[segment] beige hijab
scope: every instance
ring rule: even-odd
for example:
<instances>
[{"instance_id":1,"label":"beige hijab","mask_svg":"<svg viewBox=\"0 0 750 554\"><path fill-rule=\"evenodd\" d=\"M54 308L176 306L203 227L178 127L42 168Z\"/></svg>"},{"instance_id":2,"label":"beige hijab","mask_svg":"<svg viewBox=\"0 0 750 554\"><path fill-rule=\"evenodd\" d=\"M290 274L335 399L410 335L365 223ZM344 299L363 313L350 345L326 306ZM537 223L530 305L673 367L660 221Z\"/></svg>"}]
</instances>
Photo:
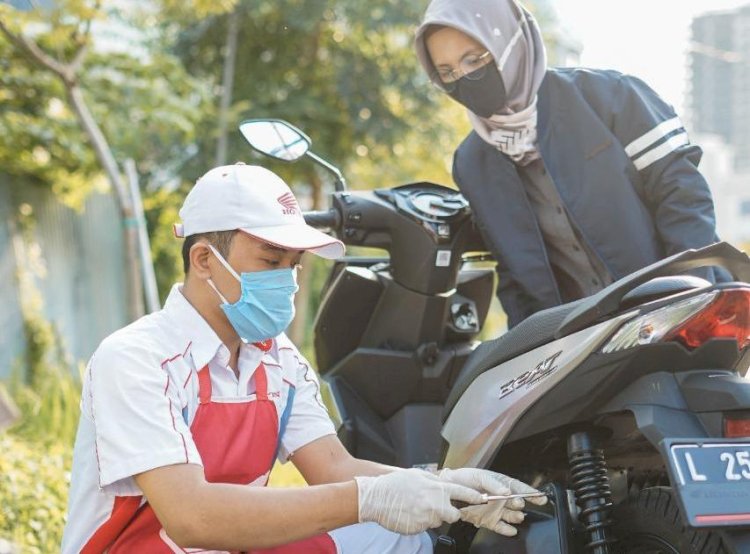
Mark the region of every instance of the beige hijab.
<instances>
[{"instance_id":1,"label":"beige hijab","mask_svg":"<svg viewBox=\"0 0 750 554\"><path fill-rule=\"evenodd\" d=\"M516 0L432 0L417 31L415 43L418 58L431 79L435 79L435 70L425 44L425 30L434 25L453 27L478 41L491 53L503 79L509 101L503 113L484 118L468 111L472 126L485 141L509 156L514 162L525 165L540 157L536 145L536 129L537 117L536 104L537 92L546 73L546 53L540 31L534 17Z\"/></svg>"}]
</instances>

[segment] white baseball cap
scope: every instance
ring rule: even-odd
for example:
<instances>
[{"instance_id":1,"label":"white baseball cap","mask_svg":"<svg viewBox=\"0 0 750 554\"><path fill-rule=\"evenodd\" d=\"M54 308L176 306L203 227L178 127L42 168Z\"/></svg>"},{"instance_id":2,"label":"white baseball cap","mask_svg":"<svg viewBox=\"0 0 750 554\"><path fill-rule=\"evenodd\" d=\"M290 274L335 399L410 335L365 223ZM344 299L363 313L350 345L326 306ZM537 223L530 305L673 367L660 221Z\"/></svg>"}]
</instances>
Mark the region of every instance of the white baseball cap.
<instances>
[{"instance_id":1,"label":"white baseball cap","mask_svg":"<svg viewBox=\"0 0 750 554\"><path fill-rule=\"evenodd\" d=\"M334 259L344 256L345 248L342 242L306 224L297 200L285 182L275 174L263 167L239 164L223 166L212 169L200 178L188 194L179 212L183 224L176 224L174 230L176 237L185 237L199 233L238 230L272 245L291 250L307 250L327 259Z\"/></svg>"}]
</instances>

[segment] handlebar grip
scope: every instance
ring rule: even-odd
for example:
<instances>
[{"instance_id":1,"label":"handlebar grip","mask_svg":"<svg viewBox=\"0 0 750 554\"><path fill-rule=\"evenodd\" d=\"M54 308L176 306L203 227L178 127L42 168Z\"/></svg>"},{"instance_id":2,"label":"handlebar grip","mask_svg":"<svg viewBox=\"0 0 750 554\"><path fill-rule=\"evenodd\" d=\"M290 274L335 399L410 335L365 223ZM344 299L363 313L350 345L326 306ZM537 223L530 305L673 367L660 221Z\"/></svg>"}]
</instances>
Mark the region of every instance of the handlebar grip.
<instances>
[{"instance_id":1,"label":"handlebar grip","mask_svg":"<svg viewBox=\"0 0 750 554\"><path fill-rule=\"evenodd\" d=\"M334 209L319 211L311 211L302 213L307 224L316 228L331 228L335 229L339 226L340 218L338 211Z\"/></svg>"}]
</instances>

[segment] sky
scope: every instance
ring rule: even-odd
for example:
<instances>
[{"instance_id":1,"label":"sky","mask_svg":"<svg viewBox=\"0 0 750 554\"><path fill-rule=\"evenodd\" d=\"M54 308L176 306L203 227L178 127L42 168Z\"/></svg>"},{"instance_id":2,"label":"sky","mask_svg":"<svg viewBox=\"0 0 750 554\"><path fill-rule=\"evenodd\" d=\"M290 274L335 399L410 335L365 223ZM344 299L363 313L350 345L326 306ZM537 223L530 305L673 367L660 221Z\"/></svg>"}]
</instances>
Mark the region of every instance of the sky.
<instances>
[{"instance_id":1,"label":"sky","mask_svg":"<svg viewBox=\"0 0 750 554\"><path fill-rule=\"evenodd\" d=\"M726 10L749 4L749 0L547 0L555 9L561 23L584 47L580 66L615 69L638 76L643 79L682 114L686 116L684 94L687 76L687 54L690 42L690 26L693 18L704 13Z\"/></svg>"}]
</instances>

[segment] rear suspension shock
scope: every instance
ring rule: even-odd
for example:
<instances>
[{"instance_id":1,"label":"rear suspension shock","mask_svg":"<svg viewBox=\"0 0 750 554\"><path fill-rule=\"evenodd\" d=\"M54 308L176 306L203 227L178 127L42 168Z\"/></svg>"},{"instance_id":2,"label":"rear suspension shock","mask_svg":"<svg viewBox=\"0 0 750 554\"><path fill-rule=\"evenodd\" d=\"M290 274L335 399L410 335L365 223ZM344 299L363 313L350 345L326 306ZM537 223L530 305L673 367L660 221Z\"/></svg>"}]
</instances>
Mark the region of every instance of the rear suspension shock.
<instances>
[{"instance_id":1,"label":"rear suspension shock","mask_svg":"<svg viewBox=\"0 0 750 554\"><path fill-rule=\"evenodd\" d=\"M610 486L603 451L595 449L591 438L587 432L578 432L571 435L568 440L568 455L570 467L571 486L575 494L577 503L580 509L579 519L585 529L587 537L586 550L592 554L610 554L611 550L610 545L615 542L611 535L610 527L612 523L609 516L612 506Z\"/></svg>"}]
</instances>

